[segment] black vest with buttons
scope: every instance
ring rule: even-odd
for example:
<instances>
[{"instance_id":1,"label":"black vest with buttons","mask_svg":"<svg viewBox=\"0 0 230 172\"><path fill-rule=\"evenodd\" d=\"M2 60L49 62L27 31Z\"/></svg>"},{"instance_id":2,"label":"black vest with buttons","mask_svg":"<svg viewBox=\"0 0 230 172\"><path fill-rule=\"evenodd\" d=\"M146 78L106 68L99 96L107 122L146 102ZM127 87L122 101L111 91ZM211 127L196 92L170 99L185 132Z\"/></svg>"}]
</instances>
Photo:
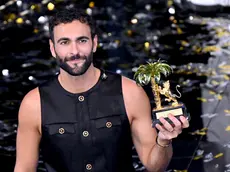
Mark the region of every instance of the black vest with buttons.
<instances>
[{"instance_id":1,"label":"black vest with buttons","mask_svg":"<svg viewBox=\"0 0 230 172\"><path fill-rule=\"evenodd\" d=\"M100 78L96 85L86 92L79 94L72 94L63 89L58 81L57 76L55 78L39 87L41 99L42 126L41 153L44 163L48 172L82 172L86 171L99 172L133 172L134 170L132 163L132 141L129 121L126 112L122 92L121 76L120 75L108 72L101 72Z\"/></svg>"}]
</instances>

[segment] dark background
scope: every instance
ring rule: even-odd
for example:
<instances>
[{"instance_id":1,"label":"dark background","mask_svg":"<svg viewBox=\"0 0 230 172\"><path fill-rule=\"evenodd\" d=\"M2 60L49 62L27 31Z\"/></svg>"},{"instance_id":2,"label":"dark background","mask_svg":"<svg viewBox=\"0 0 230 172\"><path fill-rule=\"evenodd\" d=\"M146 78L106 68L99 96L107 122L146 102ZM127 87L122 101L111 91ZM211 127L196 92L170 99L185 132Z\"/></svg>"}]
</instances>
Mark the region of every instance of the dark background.
<instances>
[{"instance_id":1,"label":"dark background","mask_svg":"<svg viewBox=\"0 0 230 172\"><path fill-rule=\"evenodd\" d=\"M94 56L95 66L119 73L132 79L136 68L142 64L160 59L165 60L173 67L174 73L169 76L172 90L175 93L175 87L178 83L183 97L178 100L185 104L191 116L190 127L184 130L182 134L173 141L174 155L167 171L213 172L217 171L222 172L230 170L229 151L230 140L228 127L229 123L229 71L228 67L229 63L229 7L222 5L202 6L183 0L179 3L167 0L116 0L100 0L92 2L87 0L67 0L51 1L56 7L51 11L47 9L47 3L43 4L39 0L24 1L20 7L15 2L0 11L0 114L0 171L7 172L12 172L15 164L15 145L17 125L17 115L19 106L22 99L27 92L56 74L58 70L56 62L49 52L47 22L38 20L41 16L47 18L57 9L64 8L79 7L91 11L98 27L99 43L97 52ZM137 171L144 171L144 168L139 161L134 150L133 154L134 164ZM144 87L150 98L153 108L154 102L150 85ZM41 157L37 171L44 171ZM139 19L136 24L131 23L132 19ZM30 11L24 15L19 15L26 10ZM0 1L2 5L8 1ZM223 65L225 70L220 70Z\"/></svg>"}]
</instances>

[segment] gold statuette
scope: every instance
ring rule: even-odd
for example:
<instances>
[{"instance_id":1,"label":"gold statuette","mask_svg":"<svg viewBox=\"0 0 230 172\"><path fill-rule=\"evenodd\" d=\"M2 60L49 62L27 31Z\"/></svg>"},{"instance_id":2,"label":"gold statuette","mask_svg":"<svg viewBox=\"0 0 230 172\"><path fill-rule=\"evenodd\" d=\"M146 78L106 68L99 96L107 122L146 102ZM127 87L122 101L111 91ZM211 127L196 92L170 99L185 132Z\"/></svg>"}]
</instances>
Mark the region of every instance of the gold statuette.
<instances>
[{"instance_id":1,"label":"gold statuette","mask_svg":"<svg viewBox=\"0 0 230 172\"><path fill-rule=\"evenodd\" d=\"M178 89L179 85L176 86L176 89L179 95L173 94L170 89L170 84L169 80L164 82L161 86L160 84L161 78L161 73L165 76L167 76L171 73L172 69L168 64L164 63L161 61L157 61L152 63L148 63L145 65L140 65L136 72L134 76L134 80L135 79L137 84L141 86L146 85L147 85L151 82L152 91L154 96L154 101L156 106L152 111L153 127L158 123L160 123L159 119L160 117L164 117L167 121L171 123L171 122L168 117L169 114L171 114L178 118L179 118L179 116L183 115L188 119L190 119L190 116L185 107L184 104L178 102L177 99L181 97L181 94ZM164 106L162 106L162 97L164 97L164 101L168 103L168 105Z\"/></svg>"}]
</instances>

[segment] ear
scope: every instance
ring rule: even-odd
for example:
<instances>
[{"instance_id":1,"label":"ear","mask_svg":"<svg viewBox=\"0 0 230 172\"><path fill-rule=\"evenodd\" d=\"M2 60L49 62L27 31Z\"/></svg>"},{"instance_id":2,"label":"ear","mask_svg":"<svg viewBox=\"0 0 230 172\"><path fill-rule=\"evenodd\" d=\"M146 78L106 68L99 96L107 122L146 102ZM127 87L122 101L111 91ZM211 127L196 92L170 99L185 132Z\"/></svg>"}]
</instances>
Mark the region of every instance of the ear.
<instances>
[{"instance_id":1,"label":"ear","mask_svg":"<svg viewBox=\"0 0 230 172\"><path fill-rule=\"evenodd\" d=\"M54 44L52 40L50 38L49 41L50 49L52 56L56 58L56 56Z\"/></svg>"},{"instance_id":2,"label":"ear","mask_svg":"<svg viewBox=\"0 0 230 172\"><path fill-rule=\"evenodd\" d=\"M95 34L93 41L93 52L95 53L97 49L98 40L98 36L96 35Z\"/></svg>"}]
</instances>

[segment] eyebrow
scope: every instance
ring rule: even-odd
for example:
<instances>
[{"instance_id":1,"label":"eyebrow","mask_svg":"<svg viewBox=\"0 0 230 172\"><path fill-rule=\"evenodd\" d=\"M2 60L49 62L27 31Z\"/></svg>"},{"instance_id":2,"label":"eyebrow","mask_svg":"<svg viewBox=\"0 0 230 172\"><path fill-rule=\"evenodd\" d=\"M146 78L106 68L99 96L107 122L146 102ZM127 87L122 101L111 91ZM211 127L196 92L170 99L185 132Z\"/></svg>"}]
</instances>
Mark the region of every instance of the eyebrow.
<instances>
[{"instance_id":1,"label":"eyebrow","mask_svg":"<svg viewBox=\"0 0 230 172\"><path fill-rule=\"evenodd\" d=\"M76 38L77 42L79 40L85 39L89 40L89 37L85 36L81 36ZM62 41L66 41L70 40L70 39L66 37L64 37L60 38L57 42L58 43Z\"/></svg>"}]
</instances>

